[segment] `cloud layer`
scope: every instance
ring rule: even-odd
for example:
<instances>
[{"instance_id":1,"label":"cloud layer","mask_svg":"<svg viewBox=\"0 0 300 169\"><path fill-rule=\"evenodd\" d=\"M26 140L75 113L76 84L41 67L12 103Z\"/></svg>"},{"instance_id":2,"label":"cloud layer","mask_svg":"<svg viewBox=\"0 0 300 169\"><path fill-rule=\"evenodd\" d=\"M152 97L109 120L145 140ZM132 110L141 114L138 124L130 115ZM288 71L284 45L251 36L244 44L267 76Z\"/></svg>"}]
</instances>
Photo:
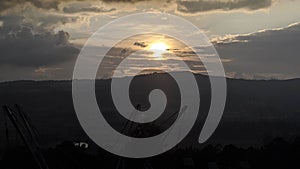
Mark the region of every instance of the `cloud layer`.
<instances>
[{"instance_id":1,"label":"cloud layer","mask_svg":"<svg viewBox=\"0 0 300 169\"><path fill-rule=\"evenodd\" d=\"M207 11L216 10L226 10L224 11L239 9L243 8L246 9L251 10L255 10L268 7L272 5L272 0L207 0L189 1L183 0L185 1L178 1L178 3L177 10L181 12L188 13L194 13Z\"/></svg>"},{"instance_id":2,"label":"cloud layer","mask_svg":"<svg viewBox=\"0 0 300 169\"><path fill-rule=\"evenodd\" d=\"M61 1L59 0L2 0L0 3L0 12L6 10L15 6L18 5L26 3L30 3L35 6L39 8L50 9L58 9L58 6Z\"/></svg>"},{"instance_id":3,"label":"cloud layer","mask_svg":"<svg viewBox=\"0 0 300 169\"><path fill-rule=\"evenodd\" d=\"M235 77L239 77L244 78L248 76L250 78L289 78L300 77L300 69L299 65L300 61L299 53L300 35L300 24L293 24L293 25L280 29L268 30L260 31L256 33L246 35L234 36L235 37L229 36L217 42L216 47L219 53L222 58L231 60L231 62L224 63L227 73L233 73Z\"/></svg>"},{"instance_id":4,"label":"cloud layer","mask_svg":"<svg viewBox=\"0 0 300 169\"><path fill-rule=\"evenodd\" d=\"M222 34L230 33L234 34L214 39L214 42L221 57L224 61L224 65L228 75L233 77L248 78L271 78L269 77L281 78L300 77L300 69L298 65L300 61L298 54L298 50L300 42L300 26L297 24L282 29L266 30L254 33L241 35L237 34L239 30L245 29L244 33L277 26L282 27L288 23L297 22L298 18L292 19L285 22L286 16L282 13L274 14L274 19L264 18L258 19L256 14L244 12L246 10L255 10L267 8L271 6L275 0L194 0L164 1L162 6L161 1L157 0L35 0L2 0L0 3L0 48L1 52L0 63L0 80L24 78L25 79L39 79L43 78L56 79L62 79L65 77L71 77L74 60L79 52L79 48L70 43L71 40L77 39L85 41L95 29L112 20L123 15L143 11L149 11L158 6L162 7L155 11L163 11L162 9L165 5L170 8L164 12L174 12L179 11L179 14L195 22L197 26L201 27L207 31L213 31L212 27L217 26L224 30ZM249 20L249 24L241 25L236 16L241 14L245 17L245 15L251 15L253 20ZM210 11L228 11L242 9L243 11L235 11L235 15L231 12L225 14L233 14L222 17L223 13L207 13L196 16L193 14ZM261 22L265 22L267 26L255 28L250 30L244 28L252 25L253 23L259 26ZM209 22L205 21L206 17L211 14L215 16L208 17ZM196 64L191 60L187 60L191 65ZM228 17L233 21L228 24ZM256 13L264 13L264 11L257 11ZM132 7L131 11L125 10ZM267 23L273 23L269 27ZM143 46L140 42L137 46Z\"/></svg>"},{"instance_id":5,"label":"cloud layer","mask_svg":"<svg viewBox=\"0 0 300 169\"><path fill-rule=\"evenodd\" d=\"M272 0L191 0L193 1L187 0L179 0L174 2L167 0L163 0L163 2L175 3L177 4L177 10L184 13L193 13L209 11L214 10L231 10L244 8L250 10L254 10L268 7L272 5ZM153 2L162 2L158 0L2 0L0 3L0 12L13 7L20 4L29 3L33 5L38 8L49 9L54 9L58 10L61 3L73 3L86 1L86 3L93 2L97 2L101 1L108 4L113 3L129 3L133 4L139 2L146 1L149 5ZM70 13L87 11L88 12L107 12L107 10L111 10L115 8L108 9L104 9L96 7L90 7L76 8L72 7L70 8L64 8L63 11Z\"/></svg>"},{"instance_id":6,"label":"cloud layer","mask_svg":"<svg viewBox=\"0 0 300 169\"><path fill-rule=\"evenodd\" d=\"M0 48L1 54L0 61L0 65L13 65L23 67L33 67L51 65L68 60L74 58L78 54L79 50L72 46L69 42L69 33L62 31L55 33L49 32L45 30L45 32L34 33L32 27L26 26L20 26L4 35L0 39ZM5 24L4 27L0 29L2 33L6 31Z\"/></svg>"}]
</instances>

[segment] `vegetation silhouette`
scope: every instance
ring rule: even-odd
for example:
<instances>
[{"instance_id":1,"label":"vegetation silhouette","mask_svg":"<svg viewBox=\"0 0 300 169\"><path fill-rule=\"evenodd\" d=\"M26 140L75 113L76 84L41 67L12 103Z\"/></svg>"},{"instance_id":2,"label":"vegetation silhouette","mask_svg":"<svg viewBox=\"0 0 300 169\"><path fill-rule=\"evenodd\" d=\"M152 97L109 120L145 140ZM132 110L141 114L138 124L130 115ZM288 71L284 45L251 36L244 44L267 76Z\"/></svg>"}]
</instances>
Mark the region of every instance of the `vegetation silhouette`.
<instances>
[{"instance_id":1,"label":"vegetation silhouette","mask_svg":"<svg viewBox=\"0 0 300 169\"><path fill-rule=\"evenodd\" d=\"M254 147L242 148L232 145L208 145L200 149L192 148L181 149L180 147L158 156L145 159L132 159L124 158L122 164L117 165L120 157L111 154L99 148L96 154L87 153L87 148L76 145L70 141L65 141L55 147L44 150L45 158L50 169L84 169L97 169L101 168L110 169L120 168L137 169L151 168L160 169L189 169L204 168L211 169L215 168L224 169L228 168L237 169L264 169L269 168L276 169L299 168L300 166L298 157L300 156L300 137L296 137L293 141L289 142L281 138L275 138L269 143L261 147L255 148ZM7 151L6 151L0 162L0 169L37 169L38 167L32 158L30 158L30 152L24 147L16 147Z\"/></svg>"}]
</instances>

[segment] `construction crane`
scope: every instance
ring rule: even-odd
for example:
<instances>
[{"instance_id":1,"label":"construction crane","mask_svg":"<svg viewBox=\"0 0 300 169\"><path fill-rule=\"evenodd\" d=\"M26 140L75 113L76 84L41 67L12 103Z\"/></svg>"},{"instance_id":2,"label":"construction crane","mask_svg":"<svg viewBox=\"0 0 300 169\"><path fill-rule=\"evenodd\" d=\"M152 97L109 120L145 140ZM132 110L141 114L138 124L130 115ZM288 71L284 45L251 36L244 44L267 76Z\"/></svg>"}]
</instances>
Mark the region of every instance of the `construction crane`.
<instances>
[{"instance_id":1,"label":"construction crane","mask_svg":"<svg viewBox=\"0 0 300 169\"><path fill-rule=\"evenodd\" d=\"M187 107L186 105L182 107L182 109L174 113L173 113L164 120L160 125L156 125L156 127L160 128L162 127L173 119L177 114L177 119L181 117L187 109ZM127 130L126 129L130 132L137 132L139 131L136 130L143 130L142 129L137 127L137 129L135 130L133 126L133 122L129 120L125 123L125 124L121 131L121 133L125 134L123 133ZM120 157L117 163L116 169L119 169L126 168L125 165L125 159L121 157ZM147 160L146 159L144 168L147 169L152 169L152 168L151 164L149 160ZM136 110L141 111L141 106L139 103L135 108ZM131 118L135 116L134 115L136 111L134 109L130 116ZM169 133L168 133L164 139L162 140L165 141L165 139ZM174 125L170 126L173 127L173 126ZM175 122L176 124L176 119ZM134 130L136 131L132 131L133 130ZM117 142L116 144L118 144Z\"/></svg>"},{"instance_id":2,"label":"construction crane","mask_svg":"<svg viewBox=\"0 0 300 169\"><path fill-rule=\"evenodd\" d=\"M26 114L22 111L20 107L16 105L16 110L14 110L8 106L6 105L2 107L4 111L11 122L16 129L22 140L27 147L31 153L33 157L39 168L40 169L49 169L47 164L42 153L40 146L37 139L37 134L35 133L33 128Z\"/></svg>"}]
</instances>

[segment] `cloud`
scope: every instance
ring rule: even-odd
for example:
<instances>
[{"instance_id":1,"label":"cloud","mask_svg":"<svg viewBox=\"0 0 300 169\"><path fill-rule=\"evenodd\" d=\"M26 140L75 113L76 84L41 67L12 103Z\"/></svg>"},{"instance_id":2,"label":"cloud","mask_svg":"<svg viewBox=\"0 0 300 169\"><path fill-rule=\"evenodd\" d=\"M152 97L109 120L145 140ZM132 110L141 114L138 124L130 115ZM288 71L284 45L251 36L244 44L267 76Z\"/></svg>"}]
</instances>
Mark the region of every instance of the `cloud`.
<instances>
[{"instance_id":1,"label":"cloud","mask_svg":"<svg viewBox=\"0 0 300 169\"><path fill-rule=\"evenodd\" d=\"M80 9L76 8L72 8L64 7L63 10L65 13L71 13L86 12L94 12L98 13L111 12L116 10L116 8L112 8L108 9L101 7L100 8L98 7L81 8Z\"/></svg>"},{"instance_id":2,"label":"cloud","mask_svg":"<svg viewBox=\"0 0 300 169\"><path fill-rule=\"evenodd\" d=\"M195 13L208 11L215 10L222 10L226 11L231 10L240 9L255 10L268 7L272 5L272 0L197 0L193 1L181 0L177 2L177 10L184 13Z\"/></svg>"},{"instance_id":3,"label":"cloud","mask_svg":"<svg viewBox=\"0 0 300 169\"><path fill-rule=\"evenodd\" d=\"M245 34L239 34L233 35L229 34L224 36L216 37L211 40L212 43L219 44L227 44L234 43L245 42L249 42L251 39L251 37L259 36L263 34L266 34L272 32L280 32L289 31L289 30L297 28L300 23L300 22L298 23L294 23L282 28L266 29L257 31L257 32Z\"/></svg>"},{"instance_id":4,"label":"cloud","mask_svg":"<svg viewBox=\"0 0 300 169\"><path fill-rule=\"evenodd\" d=\"M26 2L38 8L49 10L51 9L60 10L62 9L65 13L90 12L95 12L102 13L111 12L116 10L116 8L107 8L95 6L90 6L88 7L84 5L92 3L99 5L99 1L102 2L101 5L106 4L111 4L116 5L116 3L126 3L131 4L135 6L134 4L138 2L146 2L150 9L153 4L162 4L162 2L167 2L167 4L164 4L165 8L169 7L176 8L177 5L177 11L184 13L192 13L190 14L201 12L216 10L222 10L226 11L230 10L239 9L255 10L265 8L271 6L273 0L177 0L179 1L163 0L159 1L159 0L2 0L0 6L0 12L1 12L19 5L23 6ZM80 3L83 7L64 7L65 4L71 4L73 3Z\"/></svg>"},{"instance_id":5,"label":"cloud","mask_svg":"<svg viewBox=\"0 0 300 169\"><path fill-rule=\"evenodd\" d=\"M144 1L152 1L150 0L103 0L101 1L109 3L116 2L127 2L132 3Z\"/></svg>"},{"instance_id":6,"label":"cloud","mask_svg":"<svg viewBox=\"0 0 300 169\"><path fill-rule=\"evenodd\" d=\"M40 67L34 70L34 72L39 74L39 73L43 74L47 72L52 71L60 70L63 68L52 68L46 67L42 66L44 67Z\"/></svg>"},{"instance_id":7,"label":"cloud","mask_svg":"<svg viewBox=\"0 0 300 169\"><path fill-rule=\"evenodd\" d=\"M103 13L111 12L116 11L116 8L107 8L103 6L99 7L100 6L94 6L88 3L72 3L74 4L69 4L69 5L64 7L63 10L63 12L68 13L73 13L86 12Z\"/></svg>"},{"instance_id":8,"label":"cloud","mask_svg":"<svg viewBox=\"0 0 300 169\"><path fill-rule=\"evenodd\" d=\"M59 14L60 13L41 11L42 10L36 8L31 5L28 5L23 8L17 8L8 12L0 14L0 21L2 21L0 36L14 30L20 26L24 26L27 25L31 27L36 31L45 31L46 28L49 31L51 31L57 27L62 25L66 23L71 23L76 22L80 19L79 18L78 16L70 16Z\"/></svg>"},{"instance_id":9,"label":"cloud","mask_svg":"<svg viewBox=\"0 0 300 169\"><path fill-rule=\"evenodd\" d=\"M75 18L73 17L68 17L49 12L42 12L38 9L31 6L33 5L27 5L24 9L25 11L19 8L17 14L13 10L8 13L1 13L0 18L1 23L0 30L0 49L1 53L0 58L0 81L7 80L30 79L59 79L70 78L73 67L72 66L79 52L79 49L69 42L70 36L66 31L54 31L56 26ZM37 15L35 14L41 12Z\"/></svg>"},{"instance_id":10,"label":"cloud","mask_svg":"<svg viewBox=\"0 0 300 169\"><path fill-rule=\"evenodd\" d=\"M149 45L144 42L136 42L132 45L137 46L139 46L143 48L147 47Z\"/></svg>"},{"instance_id":11,"label":"cloud","mask_svg":"<svg viewBox=\"0 0 300 169\"><path fill-rule=\"evenodd\" d=\"M20 4L29 3L30 3L35 6L39 8L50 9L58 9L58 6L60 2L59 0L1 0L0 8L0 12L1 12L8 9Z\"/></svg>"},{"instance_id":12,"label":"cloud","mask_svg":"<svg viewBox=\"0 0 300 169\"><path fill-rule=\"evenodd\" d=\"M35 34L31 27L20 27L0 38L0 48L1 54L0 61L0 65L13 65L21 67L36 67L50 65L69 60L74 58L80 51L74 47L68 42L69 38L69 33L62 31L57 32L59 33L45 32Z\"/></svg>"},{"instance_id":13,"label":"cloud","mask_svg":"<svg viewBox=\"0 0 300 169\"><path fill-rule=\"evenodd\" d=\"M300 35L300 23L296 24L293 24L285 28L276 29L270 30L265 30L250 34L244 35L234 36L236 37L230 36L222 40L217 41L216 48L221 58L231 60L230 62L224 63L225 68L227 72L236 72L240 75L245 74L254 76L265 76L269 75L273 77L280 74L280 78L300 77L300 69L299 65L300 61L299 53Z\"/></svg>"},{"instance_id":14,"label":"cloud","mask_svg":"<svg viewBox=\"0 0 300 169\"><path fill-rule=\"evenodd\" d=\"M72 75L72 71L75 60L79 52L79 50L69 43L69 33L62 31L55 33L46 29L36 31L32 25L18 23L14 24L10 22L4 22L3 26L0 29L0 49L1 53L0 60L0 81L14 80L31 79L43 80L54 79L70 79ZM16 17L10 17L10 21L22 21L22 18Z\"/></svg>"},{"instance_id":15,"label":"cloud","mask_svg":"<svg viewBox=\"0 0 300 169\"><path fill-rule=\"evenodd\" d=\"M10 8L12 8L18 5L22 5L26 3L29 3L38 8L47 9L54 9L58 10L59 8L61 3L78 2L82 2L86 1L86 3L93 2L97 2L102 1L100 0L1 0L0 5L0 12L4 11ZM149 1L147 0L102 0L103 1L101 2L110 3L115 3L120 2L129 3L133 3L143 1ZM103 10L104 9L93 7L91 8L86 8L81 10L85 11L89 11L96 12L94 11L102 12ZM72 9L66 8L65 10L69 11L73 11L69 13L75 13L73 12L80 10L78 9L70 8Z\"/></svg>"}]
</instances>

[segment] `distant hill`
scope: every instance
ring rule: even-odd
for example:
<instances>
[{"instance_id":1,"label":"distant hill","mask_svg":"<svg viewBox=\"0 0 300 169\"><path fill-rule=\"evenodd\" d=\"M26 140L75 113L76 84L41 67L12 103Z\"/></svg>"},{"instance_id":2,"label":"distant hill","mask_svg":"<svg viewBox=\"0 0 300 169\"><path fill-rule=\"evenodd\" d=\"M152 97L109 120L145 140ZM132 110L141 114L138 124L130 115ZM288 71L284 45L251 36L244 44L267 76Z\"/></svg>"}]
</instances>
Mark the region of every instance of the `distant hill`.
<instances>
[{"instance_id":1,"label":"distant hill","mask_svg":"<svg viewBox=\"0 0 300 169\"><path fill-rule=\"evenodd\" d=\"M226 106L223 118L217 130L209 141L209 143L233 144L245 146L260 144L273 138L280 136L289 139L300 135L300 79L288 80L283 81L275 80L262 81L248 80L227 79L228 94ZM77 119L74 111L72 99L72 86L71 81L17 81L0 83L0 105L9 104L9 105L18 104L28 113L33 123L41 135L42 141L45 145L54 145L65 140L88 140ZM161 122L172 114L176 112L178 108L179 99L178 89L172 78L166 74L160 74L145 75L135 77L130 89L132 89L131 98L132 103L136 105L140 104L143 110L149 108L148 97L148 93L154 86L163 89L166 93L169 100L166 112L163 117L157 123ZM126 122L116 111L111 100L110 88L109 88L111 80L96 80L96 92L100 107L108 121L116 128L119 132ZM195 144L208 110L210 101L210 85L207 77L202 75L195 75L201 95L201 104L199 117L190 135L182 144L188 143ZM0 121L0 149L6 146L3 113L1 110ZM16 143L15 134L10 134L10 142ZM165 125L160 129L165 129L171 125L172 121ZM9 129L10 133L16 133L10 124Z\"/></svg>"}]
</instances>

